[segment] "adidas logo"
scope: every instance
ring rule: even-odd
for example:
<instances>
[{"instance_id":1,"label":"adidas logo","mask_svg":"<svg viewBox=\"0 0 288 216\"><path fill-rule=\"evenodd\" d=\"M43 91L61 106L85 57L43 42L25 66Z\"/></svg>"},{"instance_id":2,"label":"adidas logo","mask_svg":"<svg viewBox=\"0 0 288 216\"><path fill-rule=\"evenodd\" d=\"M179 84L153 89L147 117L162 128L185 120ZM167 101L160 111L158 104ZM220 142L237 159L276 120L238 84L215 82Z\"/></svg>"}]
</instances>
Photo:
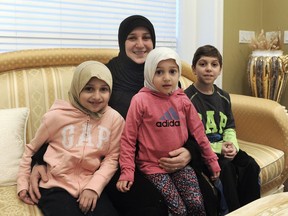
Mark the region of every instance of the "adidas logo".
<instances>
[{"instance_id":1,"label":"adidas logo","mask_svg":"<svg viewBox=\"0 0 288 216\"><path fill-rule=\"evenodd\" d=\"M170 120L172 121L165 120L167 121L161 122L162 121L156 122L156 126L159 127L169 127L180 126L180 121Z\"/></svg>"},{"instance_id":2,"label":"adidas logo","mask_svg":"<svg viewBox=\"0 0 288 216\"><path fill-rule=\"evenodd\" d=\"M160 121L156 122L156 126L159 127L173 127L178 126L176 127L180 126L180 124L179 117L177 113L173 107L170 107L168 111L163 114L163 116L161 116Z\"/></svg>"}]
</instances>

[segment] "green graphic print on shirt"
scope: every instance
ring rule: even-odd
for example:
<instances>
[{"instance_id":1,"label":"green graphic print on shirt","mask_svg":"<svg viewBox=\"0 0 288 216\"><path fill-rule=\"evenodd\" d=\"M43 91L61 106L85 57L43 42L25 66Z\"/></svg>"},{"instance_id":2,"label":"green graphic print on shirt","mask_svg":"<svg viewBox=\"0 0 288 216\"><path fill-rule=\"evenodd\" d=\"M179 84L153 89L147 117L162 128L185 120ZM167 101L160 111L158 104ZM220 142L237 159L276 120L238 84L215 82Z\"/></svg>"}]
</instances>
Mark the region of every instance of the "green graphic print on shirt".
<instances>
[{"instance_id":1,"label":"green graphic print on shirt","mask_svg":"<svg viewBox=\"0 0 288 216\"><path fill-rule=\"evenodd\" d=\"M222 147L223 142L232 142L238 151L239 148L236 136L234 119L231 107L230 97L228 93L214 85L214 93L210 95L207 95L200 92L192 85L185 90L186 95L188 96L195 107L204 125L206 134L211 144L212 149L216 153L221 153Z\"/></svg>"}]
</instances>

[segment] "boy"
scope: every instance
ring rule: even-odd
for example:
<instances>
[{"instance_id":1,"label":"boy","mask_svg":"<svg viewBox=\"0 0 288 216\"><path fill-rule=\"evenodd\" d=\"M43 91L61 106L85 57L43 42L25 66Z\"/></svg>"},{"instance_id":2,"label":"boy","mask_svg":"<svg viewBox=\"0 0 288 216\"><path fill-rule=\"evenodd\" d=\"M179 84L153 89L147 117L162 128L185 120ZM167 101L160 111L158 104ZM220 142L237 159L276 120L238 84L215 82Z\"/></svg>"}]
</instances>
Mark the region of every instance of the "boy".
<instances>
[{"instance_id":1,"label":"boy","mask_svg":"<svg viewBox=\"0 0 288 216\"><path fill-rule=\"evenodd\" d=\"M229 94L216 86L214 82L220 74L222 69L222 56L216 48L210 45L205 45L197 49L192 60L192 68L197 77L197 81L187 88L185 92L197 110L205 128L206 134L211 143L211 147L218 157L218 161L221 168L220 180L222 181L224 194L230 212L260 197L260 193L259 176L260 168L254 159L245 152L240 149L237 141L233 114L231 108L231 103Z\"/></svg>"}]
</instances>

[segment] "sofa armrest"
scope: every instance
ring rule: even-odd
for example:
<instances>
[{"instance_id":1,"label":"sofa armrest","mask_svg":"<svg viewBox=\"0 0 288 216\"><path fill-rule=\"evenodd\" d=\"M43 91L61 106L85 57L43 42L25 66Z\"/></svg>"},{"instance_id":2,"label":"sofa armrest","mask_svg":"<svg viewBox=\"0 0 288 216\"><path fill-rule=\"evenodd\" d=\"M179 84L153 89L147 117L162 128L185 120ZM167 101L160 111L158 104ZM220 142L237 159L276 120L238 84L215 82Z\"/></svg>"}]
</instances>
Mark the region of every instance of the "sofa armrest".
<instances>
[{"instance_id":1,"label":"sofa armrest","mask_svg":"<svg viewBox=\"0 0 288 216\"><path fill-rule=\"evenodd\" d=\"M230 94L231 98L232 105L232 109L235 120L237 135L238 138L242 140L252 142L269 146L283 151L285 155L285 170L284 174L287 175L288 165L288 116L286 108L274 101L267 99L258 98L249 96Z\"/></svg>"}]
</instances>

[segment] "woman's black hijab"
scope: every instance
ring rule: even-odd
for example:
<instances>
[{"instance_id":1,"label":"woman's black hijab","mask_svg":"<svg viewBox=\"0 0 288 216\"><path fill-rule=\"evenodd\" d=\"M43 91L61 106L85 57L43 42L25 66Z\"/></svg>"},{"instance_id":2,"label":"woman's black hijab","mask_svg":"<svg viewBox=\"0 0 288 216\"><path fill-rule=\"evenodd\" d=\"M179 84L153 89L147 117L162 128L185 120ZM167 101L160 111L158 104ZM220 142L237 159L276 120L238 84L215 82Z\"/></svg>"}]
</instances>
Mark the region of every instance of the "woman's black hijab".
<instances>
[{"instance_id":1,"label":"woman's black hijab","mask_svg":"<svg viewBox=\"0 0 288 216\"><path fill-rule=\"evenodd\" d=\"M155 43L156 43L154 27L153 25L147 18L140 15L132 15L123 20L119 26L118 35L119 52L118 56L113 59L107 63L107 66L110 70L112 74L113 80L113 88L112 93L109 104L111 107L115 109L125 118L130 104L131 99L144 85L144 64L138 64L131 60L127 55L125 49L125 42L128 36L135 28L139 27L143 27L147 28L150 33L153 44L153 48L155 48Z\"/></svg>"}]
</instances>

